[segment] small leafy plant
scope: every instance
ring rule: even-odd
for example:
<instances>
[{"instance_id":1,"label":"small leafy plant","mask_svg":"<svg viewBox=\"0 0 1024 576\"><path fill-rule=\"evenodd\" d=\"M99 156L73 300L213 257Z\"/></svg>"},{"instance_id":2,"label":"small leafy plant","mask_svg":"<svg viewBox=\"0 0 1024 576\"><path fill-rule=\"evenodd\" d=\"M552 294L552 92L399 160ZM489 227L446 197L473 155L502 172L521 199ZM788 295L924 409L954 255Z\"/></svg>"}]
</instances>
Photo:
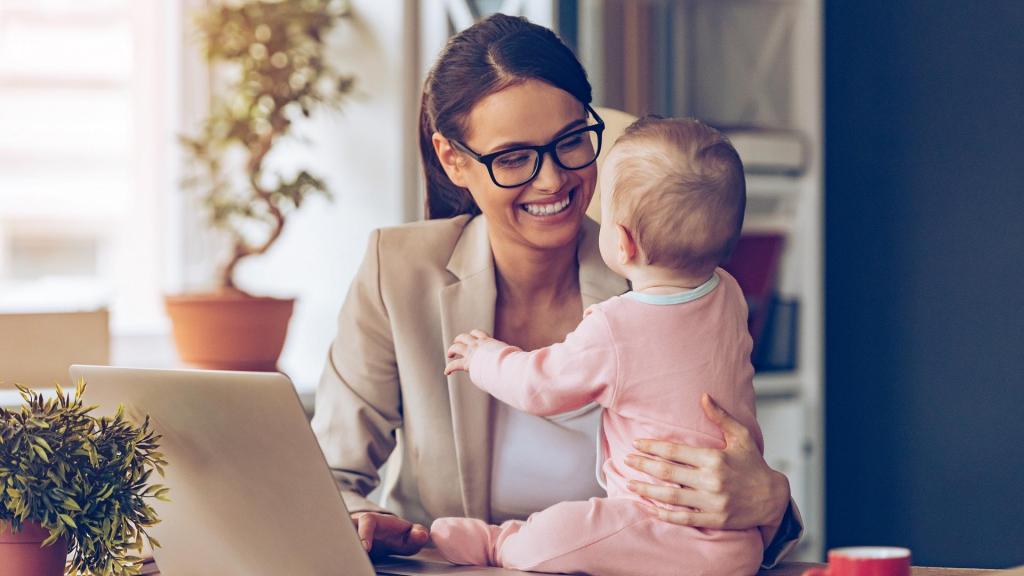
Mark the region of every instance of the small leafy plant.
<instances>
[{"instance_id":1,"label":"small leafy plant","mask_svg":"<svg viewBox=\"0 0 1024 576\"><path fill-rule=\"evenodd\" d=\"M215 89L208 116L198 136L181 138L191 170L182 184L200 194L212 226L227 232L232 241L231 253L219 276L220 289L238 291L234 281L234 270L242 258L265 253L280 236L289 213L299 208L308 196L318 193L330 198L325 181L303 169L292 177L269 173L265 160L277 142L290 134L293 119L308 116L320 106L338 107L354 87L353 77L339 73L328 63L325 36L348 13L348 3L340 0L299 0L293 1L247 0L237 2L213 1L199 15L198 30L205 47L205 58L227 85L221 90Z\"/></svg>"},{"instance_id":2,"label":"small leafy plant","mask_svg":"<svg viewBox=\"0 0 1024 576\"><path fill-rule=\"evenodd\" d=\"M121 406L114 417L94 417L91 413L96 407L83 405L84 381L79 381L74 396L66 395L58 384L57 397L45 401L40 393L18 386L25 403L19 411L0 409L0 522L7 522L18 532L25 522L36 522L49 532L44 547L64 537L68 546L71 573L120 576L139 573L144 536L154 546L160 546L145 530L160 521L146 500L154 498L166 501L168 489L160 484L149 484L154 469L162 476L167 463L158 449L159 436L151 429L148 415L139 427L126 419Z\"/></svg>"}]
</instances>

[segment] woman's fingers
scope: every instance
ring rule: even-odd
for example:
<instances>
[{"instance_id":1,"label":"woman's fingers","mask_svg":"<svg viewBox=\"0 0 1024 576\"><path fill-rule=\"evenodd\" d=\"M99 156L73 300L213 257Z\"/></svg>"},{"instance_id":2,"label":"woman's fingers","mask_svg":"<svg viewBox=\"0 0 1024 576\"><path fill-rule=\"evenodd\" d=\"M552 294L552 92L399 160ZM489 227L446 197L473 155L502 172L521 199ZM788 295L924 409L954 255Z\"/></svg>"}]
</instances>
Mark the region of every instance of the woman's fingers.
<instances>
[{"instance_id":1,"label":"woman's fingers","mask_svg":"<svg viewBox=\"0 0 1024 576\"><path fill-rule=\"evenodd\" d=\"M650 510L658 515L660 519L676 524L701 528L721 529L726 526L727 513L724 509L722 497L704 492L670 486L656 485L631 480L628 487L634 492L662 503L676 506L676 508L669 509L653 506L647 506Z\"/></svg>"},{"instance_id":2,"label":"woman's fingers","mask_svg":"<svg viewBox=\"0 0 1024 576\"><path fill-rule=\"evenodd\" d=\"M389 553L401 555L413 555L420 551L429 539L429 532L426 527L418 524L414 524L407 530L399 534L399 538L391 547Z\"/></svg>"},{"instance_id":3,"label":"woman's fingers","mask_svg":"<svg viewBox=\"0 0 1024 576\"><path fill-rule=\"evenodd\" d=\"M628 486L631 491L637 494L665 504L679 506L684 506L696 509L701 502L698 492L692 489L686 489L675 486L657 485L633 480L628 482Z\"/></svg>"},{"instance_id":4,"label":"woman's fingers","mask_svg":"<svg viewBox=\"0 0 1024 576\"><path fill-rule=\"evenodd\" d=\"M490 336L486 333L478 329L473 329L469 334L473 337L477 339L490 339Z\"/></svg>"},{"instance_id":5,"label":"woman's fingers","mask_svg":"<svg viewBox=\"0 0 1024 576\"><path fill-rule=\"evenodd\" d=\"M678 486L644 486L642 482L630 489L656 502L678 506L670 510L659 510L660 517L668 522L704 528L745 529L760 526L777 526L785 512L790 498L788 482L784 476L768 467L755 440L757 428L749 429L720 407L708 394L701 397L702 408L709 419L722 430L726 445L724 449L696 448L672 442L644 439L636 440L633 445L647 456L633 453L625 459L628 465L655 478Z\"/></svg>"},{"instance_id":6,"label":"woman's fingers","mask_svg":"<svg viewBox=\"0 0 1024 576\"><path fill-rule=\"evenodd\" d=\"M372 547L376 523L376 515L369 513L355 515L353 519L356 523L357 533L364 549L368 552L372 551Z\"/></svg>"},{"instance_id":7,"label":"woman's fingers","mask_svg":"<svg viewBox=\"0 0 1024 576\"><path fill-rule=\"evenodd\" d=\"M691 467L653 459L634 453L626 457L626 464L635 469L646 473L656 478L682 486L694 488L704 488L701 481L701 475L699 471Z\"/></svg>"},{"instance_id":8,"label":"woman's fingers","mask_svg":"<svg viewBox=\"0 0 1024 576\"><path fill-rule=\"evenodd\" d=\"M376 557L389 554L412 555L419 551L429 539L429 532L423 525L413 524L399 517L371 512L357 514L353 516L353 521L357 523L357 532L366 550Z\"/></svg>"},{"instance_id":9,"label":"woman's fingers","mask_svg":"<svg viewBox=\"0 0 1024 576\"><path fill-rule=\"evenodd\" d=\"M721 429L726 441L726 447L738 444L745 446L749 445L751 441L751 437L749 429L731 416L725 409L718 405L708 393L703 393L701 400L701 404L704 411L705 415Z\"/></svg>"},{"instance_id":10,"label":"woman's fingers","mask_svg":"<svg viewBox=\"0 0 1024 576\"><path fill-rule=\"evenodd\" d=\"M657 514L660 519L675 524L699 528L716 529L723 529L723 524L722 515L713 513L709 513L698 511L678 509L667 510L659 508L651 507Z\"/></svg>"},{"instance_id":11,"label":"woman's fingers","mask_svg":"<svg viewBox=\"0 0 1024 576\"><path fill-rule=\"evenodd\" d=\"M662 503L677 506L683 506L695 511L704 513L706 518L717 518L719 522L723 521L728 515L727 505L730 498L725 494L674 486L655 485L637 481L632 481L629 488L639 494L647 495L652 499Z\"/></svg>"},{"instance_id":12,"label":"woman's fingers","mask_svg":"<svg viewBox=\"0 0 1024 576\"><path fill-rule=\"evenodd\" d=\"M634 447L644 453L666 459L679 464L695 467L712 466L720 457L720 451L714 449L693 447L672 442L647 439L639 439L634 441Z\"/></svg>"}]
</instances>

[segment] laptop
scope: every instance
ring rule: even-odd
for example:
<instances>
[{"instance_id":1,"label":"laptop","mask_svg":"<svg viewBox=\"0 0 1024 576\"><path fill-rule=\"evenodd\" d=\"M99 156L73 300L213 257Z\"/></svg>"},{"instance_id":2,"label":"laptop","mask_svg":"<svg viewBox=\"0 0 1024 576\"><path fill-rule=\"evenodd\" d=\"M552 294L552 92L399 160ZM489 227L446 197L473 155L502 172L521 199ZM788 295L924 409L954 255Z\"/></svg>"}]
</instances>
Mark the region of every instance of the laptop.
<instances>
[{"instance_id":1,"label":"laptop","mask_svg":"<svg viewBox=\"0 0 1024 576\"><path fill-rule=\"evenodd\" d=\"M443 574L498 576L524 573L493 567L461 567L438 561L394 557L373 566L363 550L344 503L313 434L292 383L284 374L193 370L161 370L75 365L70 368L71 381L86 380L85 404L98 406L96 415L111 415L123 404L126 415L138 421L148 414L154 429L163 436L159 448L169 462L164 479L153 478L168 487L170 502L151 501L162 522L148 530L163 546L153 551L163 576L250 576L265 575L316 576L339 575L349 576Z\"/></svg>"}]
</instances>

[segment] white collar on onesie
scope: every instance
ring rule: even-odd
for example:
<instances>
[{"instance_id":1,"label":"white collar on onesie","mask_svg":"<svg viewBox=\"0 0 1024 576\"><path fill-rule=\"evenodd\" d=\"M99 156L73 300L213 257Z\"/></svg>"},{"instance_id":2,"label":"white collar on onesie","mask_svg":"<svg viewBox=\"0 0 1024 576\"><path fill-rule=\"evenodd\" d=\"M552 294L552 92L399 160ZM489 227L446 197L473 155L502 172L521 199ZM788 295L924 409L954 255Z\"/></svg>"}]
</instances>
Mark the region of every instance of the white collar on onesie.
<instances>
[{"instance_id":1,"label":"white collar on onesie","mask_svg":"<svg viewBox=\"0 0 1024 576\"><path fill-rule=\"evenodd\" d=\"M632 291L626 293L622 296L633 300L648 304L659 305L672 305L686 303L699 299L713 291L721 281L716 271L706 282L695 288L671 294L648 294Z\"/></svg>"}]
</instances>

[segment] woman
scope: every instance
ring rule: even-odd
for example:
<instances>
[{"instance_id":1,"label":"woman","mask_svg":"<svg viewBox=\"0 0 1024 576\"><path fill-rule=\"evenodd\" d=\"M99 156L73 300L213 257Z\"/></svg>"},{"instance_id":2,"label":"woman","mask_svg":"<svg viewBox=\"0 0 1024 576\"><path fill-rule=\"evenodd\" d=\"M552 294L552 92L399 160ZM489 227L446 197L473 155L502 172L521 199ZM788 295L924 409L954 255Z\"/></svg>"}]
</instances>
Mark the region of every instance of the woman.
<instances>
[{"instance_id":1,"label":"woman","mask_svg":"<svg viewBox=\"0 0 1024 576\"><path fill-rule=\"evenodd\" d=\"M498 14L453 37L426 80L422 101L420 146L426 174L429 221L376 231L339 316L339 326L318 391L313 427L367 549L374 554L413 554L429 540L424 524L439 516L471 516L494 523L528 514L564 500L582 500L602 493L594 477L598 411L590 408L546 419L519 413L489 398L460 373L444 378L445 351L455 334L479 328L528 351L560 341L580 322L585 307L628 290L626 282L605 267L598 253L596 224L584 217L594 190L602 124L590 108L591 88L579 62L551 31L519 19ZM733 529L760 527L766 544L765 562L771 565L797 539L800 525L785 476L768 468L746 428L710 402L703 409L721 427L726 440L724 450L703 449L645 440L627 464L679 486L637 484L635 491L652 499L693 508L693 512L662 512L664 520L690 526ZM379 507L365 498L380 482L378 471L397 445L401 454L389 462Z\"/></svg>"}]
</instances>

